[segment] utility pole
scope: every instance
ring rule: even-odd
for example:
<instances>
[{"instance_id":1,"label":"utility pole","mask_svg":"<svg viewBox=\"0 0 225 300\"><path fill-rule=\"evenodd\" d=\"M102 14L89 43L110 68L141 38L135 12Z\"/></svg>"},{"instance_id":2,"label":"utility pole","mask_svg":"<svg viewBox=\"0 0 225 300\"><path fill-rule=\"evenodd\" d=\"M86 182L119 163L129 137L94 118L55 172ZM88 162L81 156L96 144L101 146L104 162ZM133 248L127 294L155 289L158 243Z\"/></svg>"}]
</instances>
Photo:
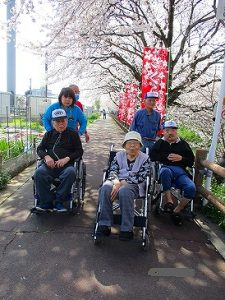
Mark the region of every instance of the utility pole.
<instances>
[{"instance_id":1,"label":"utility pole","mask_svg":"<svg viewBox=\"0 0 225 300\"><path fill-rule=\"evenodd\" d=\"M223 105L225 101L225 56L224 59L223 69L221 82L219 95L218 97L216 114L214 127L212 140L207 159L212 162L213 162L215 158L216 148L218 140L218 137L220 132L222 119L225 119L225 110L223 110ZM219 0L217 8L217 12L216 16L218 20L224 21L225 19L225 0ZM208 171L208 175L206 179L205 188L210 191L211 185L212 175L212 171ZM202 205L206 205L208 201L205 198Z\"/></svg>"},{"instance_id":2,"label":"utility pole","mask_svg":"<svg viewBox=\"0 0 225 300\"><path fill-rule=\"evenodd\" d=\"M10 40L7 44L7 92L11 92L10 99L10 106L14 106L15 105L16 85L16 46L15 48L16 40L16 35L15 30L11 30L8 34L10 35ZM7 1L7 21L11 20L12 14L12 9L15 5L15 0L9 0L11 1Z\"/></svg>"},{"instance_id":3,"label":"utility pole","mask_svg":"<svg viewBox=\"0 0 225 300\"><path fill-rule=\"evenodd\" d=\"M47 103L48 93L48 54L46 50L45 55L45 95L46 101Z\"/></svg>"}]
</instances>

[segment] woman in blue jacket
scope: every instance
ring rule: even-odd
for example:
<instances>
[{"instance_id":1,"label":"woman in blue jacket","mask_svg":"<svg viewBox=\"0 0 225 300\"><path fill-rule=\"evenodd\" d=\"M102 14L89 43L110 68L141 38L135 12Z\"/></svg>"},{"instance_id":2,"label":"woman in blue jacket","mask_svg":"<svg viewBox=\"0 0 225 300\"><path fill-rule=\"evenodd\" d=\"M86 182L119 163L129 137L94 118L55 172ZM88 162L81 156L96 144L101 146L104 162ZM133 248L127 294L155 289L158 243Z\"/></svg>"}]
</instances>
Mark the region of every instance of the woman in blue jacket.
<instances>
[{"instance_id":1,"label":"woman in blue jacket","mask_svg":"<svg viewBox=\"0 0 225 300\"><path fill-rule=\"evenodd\" d=\"M43 116L43 124L46 130L47 131L51 131L53 128L51 118L52 120L52 111L59 108L64 109L66 112L68 120L68 124L67 128L71 129L72 130L77 130L78 128L78 133L79 135L83 135L86 129L87 123L86 117L85 116L79 107L75 105L75 96L73 91L71 88L65 87L67 88L62 88L62 89L58 97L59 102L51 104L46 111Z\"/></svg>"}]
</instances>

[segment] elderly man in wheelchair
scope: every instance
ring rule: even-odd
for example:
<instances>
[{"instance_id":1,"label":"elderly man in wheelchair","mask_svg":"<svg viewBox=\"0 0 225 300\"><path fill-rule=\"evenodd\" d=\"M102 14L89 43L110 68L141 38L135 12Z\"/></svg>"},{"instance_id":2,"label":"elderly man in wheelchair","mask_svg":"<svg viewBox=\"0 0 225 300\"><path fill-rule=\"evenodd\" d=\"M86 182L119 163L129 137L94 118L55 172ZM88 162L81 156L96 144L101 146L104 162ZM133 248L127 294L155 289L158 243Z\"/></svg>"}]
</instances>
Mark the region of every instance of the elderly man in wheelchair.
<instances>
[{"instance_id":1,"label":"elderly man in wheelchair","mask_svg":"<svg viewBox=\"0 0 225 300\"><path fill-rule=\"evenodd\" d=\"M68 122L65 110L61 109L57 109L52 112L52 121L54 129L48 132L46 132L41 142L37 148L37 154L42 160L41 164L36 170L34 176L35 185L37 197L36 211L42 211L55 210L61 212L67 211L63 204L75 180L76 174L74 166L74 162L77 158L81 158L83 154L82 145L78 133L67 128L67 124ZM53 194L51 186L55 178L60 178L59 186L58 184Z\"/></svg>"},{"instance_id":2,"label":"elderly man in wheelchair","mask_svg":"<svg viewBox=\"0 0 225 300\"><path fill-rule=\"evenodd\" d=\"M182 214L190 201L192 201L195 195L196 190L195 185L186 169L188 167L192 167L194 163L194 155L190 147L187 142L182 139L178 137L177 129L178 129L177 125L175 121L170 120L165 122L163 128L163 137L155 143L150 154L151 160L159 162L161 166L159 172L160 181L162 188L164 194L165 202L163 210L166 212L171 213L173 220L176 225L182 225L183 221ZM171 192L172 187L183 190L183 194L175 207L173 199Z\"/></svg>"},{"instance_id":3,"label":"elderly man in wheelchair","mask_svg":"<svg viewBox=\"0 0 225 300\"><path fill-rule=\"evenodd\" d=\"M99 192L98 206L101 207L98 220L98 225L96 228L96 238L99 238L110 235L111 231L111 227L113 224L113 203L118 197L121 214L121 222L119 238L120 240L127 241L133 239L134 213L134 201L139 195L139 185L146 180L150 166L150 160L148 155L140 151L141 147L143 146L140 134L131 130L125 136L123 144L124 150L117 152L112 162L109 170L109 174L106 181L103 184Z\"/></svg>"}]
</instances>

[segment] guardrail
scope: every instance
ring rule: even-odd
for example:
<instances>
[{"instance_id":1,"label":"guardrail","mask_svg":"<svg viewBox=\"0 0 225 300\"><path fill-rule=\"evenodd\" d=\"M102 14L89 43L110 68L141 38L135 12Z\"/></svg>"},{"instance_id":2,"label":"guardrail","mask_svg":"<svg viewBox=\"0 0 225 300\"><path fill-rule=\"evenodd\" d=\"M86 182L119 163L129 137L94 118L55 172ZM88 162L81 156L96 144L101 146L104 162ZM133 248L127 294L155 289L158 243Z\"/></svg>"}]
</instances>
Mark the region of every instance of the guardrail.
<instances>
[{"instance_id":1,"label":"guardrail","mask_svg":"<svg viewBox=\"0 0 225 300\"><path fill-rule=\"evenodd\" d=\"M215 163L211 162L206 159L208 151L203 149L198 149L196 150L195 169L195 183L197 191L197 195L196 198L198 199L202 196L210 202L215 206L224 214L225 214L225 205L222 201L222 200L217 197L210 191L209 191L202 186L203 182L203 178L206 174L207 177L207 170L209 170L218 175L224 178L225 178L225 168L222 167Z\"/></svg>"}]
</instances>

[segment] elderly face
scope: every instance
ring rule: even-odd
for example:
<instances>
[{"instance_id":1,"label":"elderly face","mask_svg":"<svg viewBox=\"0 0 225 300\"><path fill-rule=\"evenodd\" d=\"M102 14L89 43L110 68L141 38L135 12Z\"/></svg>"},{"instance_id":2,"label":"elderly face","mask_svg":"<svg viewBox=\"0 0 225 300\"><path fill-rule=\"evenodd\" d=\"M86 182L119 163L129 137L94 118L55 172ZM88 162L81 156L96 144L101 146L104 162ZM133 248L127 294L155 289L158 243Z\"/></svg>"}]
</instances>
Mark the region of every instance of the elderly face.
<instances>
[{"instance_id":1,"label":"elderly face","mask_svg":"<svg viewBox=\"0 0 225 300\"><path fill-rule=\"evenodd\" d=\"M66 127L67 129L67 125L68 123L67 118L65 118L63 119L54 120L53 122L53 126L56 131L61 133L61 132L65 131Z\"/></svg>"},{"instance_id":2,"label":"elderly face","mask_svg":"<svg viewBox=\"0 0 225 300\"><path fill-rule=\"evenodd\" d=\"M163 131L165 140L170 143L176 142L176 141L178 137L177 129L171 128L165 128Z\"/></svg>"},{"instance_id":3,"label":"elderly face","mask_svg":"<svg viewBox=\"0 0 225 300\"><path fill-rule=\"evenodd\" d=\"M156 102L156 98L147 98L146 97L145 102L146 109L151 110L155 107Z\"/></svg>"},{"instance_id":4,"label":"elderly face","mask_svg":"<svg viewBox=\"0 0 225 300\"><path fill-rule=\"evenodd\" d=\"M70 88L73 90L75 94L79 94L80 92L80 90L78 86L75 85Z\"/></svg>"},{"instance_id":5,"label":"elderly face","mask_svg":"<svg viewBox=\"0 0 225 300\"><path fill-rule=\"evenodd\" d=\"M132 156L136 156L139 152L141 148L141 143L140 145L139 141L135 140L130 140L126 142L124 146L125 149L127 153L128 154Z\"/></svg>"}]
</instances>

